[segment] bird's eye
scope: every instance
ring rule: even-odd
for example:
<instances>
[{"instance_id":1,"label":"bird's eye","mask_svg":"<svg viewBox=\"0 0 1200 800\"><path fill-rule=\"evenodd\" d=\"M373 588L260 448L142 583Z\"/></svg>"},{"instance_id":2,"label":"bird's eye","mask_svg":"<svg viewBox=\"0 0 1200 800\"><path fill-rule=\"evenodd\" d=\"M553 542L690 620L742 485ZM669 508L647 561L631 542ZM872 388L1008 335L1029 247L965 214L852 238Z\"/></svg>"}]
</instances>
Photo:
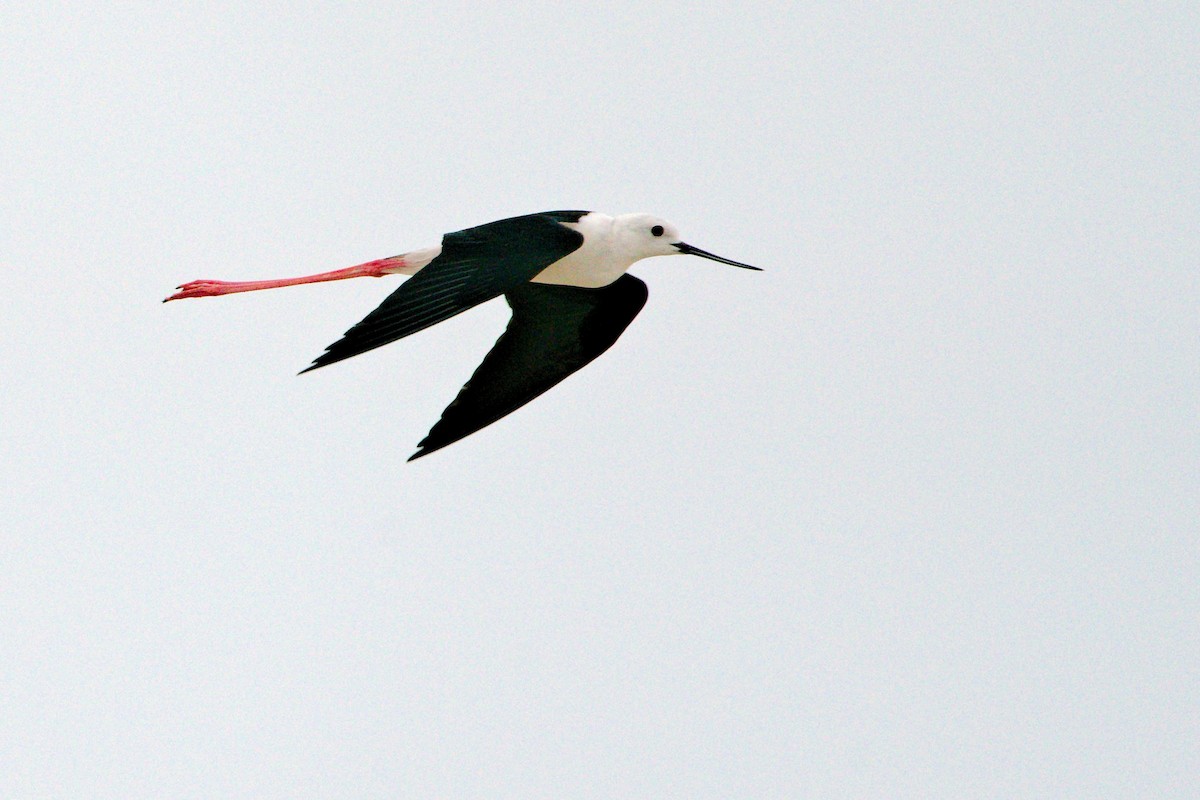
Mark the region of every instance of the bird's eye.
<instances>
[{"instance_id":1,"label":"bird's eye","mask_svg":"<svg viewBox=\"0 0 1200 800\"><path fill-rule=\"evenodd\" d=\"M653 236L658 237L662 236L664 233L664 227L660 225L656 225L651 228L651 232Z\"/></svg>"}]
</instances>

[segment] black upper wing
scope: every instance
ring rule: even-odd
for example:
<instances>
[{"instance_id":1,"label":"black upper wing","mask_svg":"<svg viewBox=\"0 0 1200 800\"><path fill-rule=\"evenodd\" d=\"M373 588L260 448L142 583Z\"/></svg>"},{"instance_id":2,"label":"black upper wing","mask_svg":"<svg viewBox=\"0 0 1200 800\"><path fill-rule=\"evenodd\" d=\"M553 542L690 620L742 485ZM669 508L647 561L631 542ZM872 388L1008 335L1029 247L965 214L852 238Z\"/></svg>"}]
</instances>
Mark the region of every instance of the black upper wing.
<instances>
[{"instance_id":1,"label":"black upper wing","mask_svg":"<svg viewBox=\"0 0 1200 800\"><path fill-rule=\"evenodd\" d=\"M513 313L509 325L472 376L409 460L423 456L468 436L526 404L599 356L612 346L644 306L648 293L645 283L627 273L609 285L594 289L534 283L527 283L505 292Z\"/></svg>"},{"instance_id":2,"label":"black upper wing","mask_svg":"<svg viewBox=\"0 0 1200 800\"><path fill-rule=\"evenodd\" d=\"M395 341L446 319L527 282L547 267L580 247L584 238L579 232L565 226L560 222L575 222L588 212L550 212L506 219L448 234L443 237L441 253L389 296L378 307L331 345L304 372L319 368Z\"/></svg>"}]
</instances>

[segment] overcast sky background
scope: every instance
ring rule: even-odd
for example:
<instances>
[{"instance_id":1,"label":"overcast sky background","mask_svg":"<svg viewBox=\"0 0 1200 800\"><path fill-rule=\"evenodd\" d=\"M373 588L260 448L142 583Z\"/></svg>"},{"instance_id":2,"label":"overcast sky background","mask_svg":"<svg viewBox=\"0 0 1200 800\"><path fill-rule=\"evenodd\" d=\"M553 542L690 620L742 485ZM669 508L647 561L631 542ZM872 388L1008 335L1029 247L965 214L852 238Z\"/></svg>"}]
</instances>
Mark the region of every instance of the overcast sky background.
<instances>
[{"instance_id":1,"label":"overcast sky background","mask_svg":"<svg viewBox=\"0 0 1200 800\"><path fill-rule=\"evenodd\" d=\"M1195 797L1200 795L1200 49L1196 3L933 4L404 4L399 6L7 3L0 16L0 798L771 797ZM611 352L542 398L481 433L410 465L404 462L504 327L508 309L497 301L389 347L301 378L294 375L400 282L362 280L160 305L185 279L282 277L341 267L439 242L442 232L557 207L652 212L676 222L689 243L766 268L757 274L687 257L644 261L631 270L650 284L650 303Z\"/></svg>"}]
</instances>

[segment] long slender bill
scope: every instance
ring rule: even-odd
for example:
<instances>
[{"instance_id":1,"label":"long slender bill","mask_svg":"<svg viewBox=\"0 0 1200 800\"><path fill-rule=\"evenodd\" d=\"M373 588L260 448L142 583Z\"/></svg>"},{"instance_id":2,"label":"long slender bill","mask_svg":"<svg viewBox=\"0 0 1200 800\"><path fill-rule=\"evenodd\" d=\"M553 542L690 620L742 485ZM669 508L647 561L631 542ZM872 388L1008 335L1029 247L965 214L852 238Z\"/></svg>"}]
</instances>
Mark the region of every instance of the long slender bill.
<instances>
[{"instance_id":1,"label":"long slender bill","mask_svg":"<svg viewBox=\"0 0 1200 800\"><path fill-rule=\"evenodd\" d=\"M682 254L694 255L733 266L762 272L761 268L738 262L725 258L721 257L688 244L681 242L674 245Z\"/></svg>"}]
</instances>

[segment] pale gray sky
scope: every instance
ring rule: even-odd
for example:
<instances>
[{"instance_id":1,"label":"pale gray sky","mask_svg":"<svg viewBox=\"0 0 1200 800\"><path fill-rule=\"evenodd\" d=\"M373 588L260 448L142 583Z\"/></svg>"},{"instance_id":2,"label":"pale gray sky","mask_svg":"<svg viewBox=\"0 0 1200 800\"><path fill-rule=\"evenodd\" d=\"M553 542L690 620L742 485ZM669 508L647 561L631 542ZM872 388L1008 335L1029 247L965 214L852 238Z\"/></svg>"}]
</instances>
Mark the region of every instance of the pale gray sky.
<instances>
[{"instance_id":1,"label":"pale gray sky","mask_svg":"<svg viewBox=\"0 0 1200 800\"><path fill-rule=\"evenodd\" d=\"M1200 407L1200 13L1194 3L945 4L597 4L278 5L10 3L0 13L0 386L0 798L1196 797L1200 792ZM504 422L409 466L407 458L503 327L507 310L497 301L397 344L301 378L294 374L383 298L400 279L362 280L160 305L173 286L188 279L277 277L340 267L434 243L444 231L555 207L654 212L678 224L688 242L767 269L755 274L692 258L640 262L651 300L616 348Z\"/></svg>"}]
</instances>

